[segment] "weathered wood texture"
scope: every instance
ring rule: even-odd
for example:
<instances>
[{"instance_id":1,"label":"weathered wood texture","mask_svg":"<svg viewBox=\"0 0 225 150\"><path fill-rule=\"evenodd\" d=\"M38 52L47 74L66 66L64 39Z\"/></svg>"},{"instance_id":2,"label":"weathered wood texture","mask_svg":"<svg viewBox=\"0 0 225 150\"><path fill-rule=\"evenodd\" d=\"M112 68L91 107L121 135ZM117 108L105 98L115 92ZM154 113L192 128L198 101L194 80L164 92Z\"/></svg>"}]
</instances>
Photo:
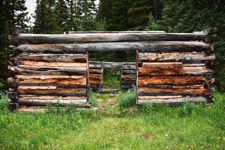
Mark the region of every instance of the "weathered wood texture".
<instances>
[{"instance_id":1,"label":"weathered wood texture","mask_svg":"<svg viewBox=\"0 0 225 150\"><path fill-rule=\"evenodd\" d=\"M91 43L69 44L24 44L14 48L11 50L15 53L29 52L36 53L73 53L79 53L83 52L84 53L87 51L134 51L138 49L139 51L146 52L152 52L156 53L163 52L182 52L195 51L199 52L203 51L207 51L209 52L213 50L213 48L210 44L199 41L144 41L142 42L113 42L95 43Z\"/></svg>"},{"instance_id":2,"label":"weathered wood texture","mask_svg":"<svg viewBox=\"0 0 225 150\"><path fill-rule=\"evenodd\" d=\"M189 49L186 51L178 51L174 50L155 53L156 52L139 52L138 57L138 70L137 68L138 75L137 84L138 82L137 99L137 104L150 103L164 103L173 105L177 105L182 103L188 95L190 102L199 102L210 101L213 97L212 85L214 81L213 74L213 63L215 59L215 55L210 51L204 51L202 48L197 51L194 49ZM182 49L186 47L180 48Z\"/></svg>"},{"instance_id":3,"label":"weathered wood texture","mask_svg":"<svg viewBox=\"0 0 225 150\"><path fill-rule=\"evenodd\" d=\"M214 48L210 42L215 38L215 29L208 29L203 32L185 33L174 33L138 31L86 32L70 32L70 34L20 34L14 31L10 38L11 42L15 45L9 47L11 52L9 69L13 75L8 81L12 87L9 91L9 98L12 100L13 104L42 105L49 102L54 104L58 102L66 104L70 103L83 104L88 102L88 86L97 86L101 89L103 85L103 68L121 69L121 89L130 89L136 82L137 100L138 105L145 102L162 103L178 103L182 102L184 97L189 96L191 101L196 102L202 102L205 97L208 101L213 98L212 91L212 85L214 81L213 74L215 55L213 54ZM125 62L121 63L113 62L89 62L88 57L88 51L136 51L136 63L129 63Z\"/></svg>"},{"instance_id":4,"label":"weathered wood texture","mask_svg":"<svg viewBox=\"0 0 225 150\"><path fill-rule=\"evenodd\" d=\"M62 47L53 47L59 50L59 52L44 50L43 48L40 52L39 48L43 46L44 45L33 45L32 48L33 52L31 51L27 51L22 48L24 51L20 53L16 50L21 46L15 47L10 47L12 48L11 52L12 54L10 58L12 66L9 66L9 70L15 75L8 79L8 83L13 87L13 91L9 92L8 96L13 103L17 103L20 105L30 105L41 106L46 105L46 103L56 104L59 103L65 105L73 104L82 105L86 104L88 99L88 95L87 74L88 67L87 57L86 53L76 53L72 54L62 53L61 49L65 49Z\"/></svg>"},{"instance_id":5,"label":"weathered wood texture","mask_svg":"<svg viewBox=\"0 0 225 150\"><path fill-rule=\"evenodd\" d=\"M203 41L206 39L211 39L215 37L214 35L208 34L208 35L203 32L191 33L169 33L157 32L153 33L149 32L129 32L126 33L124 32L122 33L90 33L84 34L86 33L78 34L80 33L74 34L20 34L16 36L12 35L9 37L12 42L16 44L26 44L24 43L36 44L49 43L47 44L60 43L67 43L67 44L83 42L120 42L147 41L192 41L196 40Z\"/></svg>"}]
</instances>

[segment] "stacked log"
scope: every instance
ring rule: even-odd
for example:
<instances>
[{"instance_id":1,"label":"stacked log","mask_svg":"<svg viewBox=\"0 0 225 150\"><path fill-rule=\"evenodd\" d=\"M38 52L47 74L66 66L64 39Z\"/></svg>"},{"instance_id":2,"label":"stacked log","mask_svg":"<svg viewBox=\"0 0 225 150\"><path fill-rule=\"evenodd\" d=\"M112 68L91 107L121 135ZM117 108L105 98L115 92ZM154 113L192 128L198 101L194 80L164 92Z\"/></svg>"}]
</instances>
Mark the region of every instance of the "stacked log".
<instances>
[{"instance_id":1,"label":"stacked log","mask_svg":"<svg viewBox=\"0 0 225 150\"><path fill-rule=\"evenodd\" d=\"M149 102L156 103L179 104L186 99L192 102L210 102L213 98L213 94L212 85L214 81L213 74L213 63L215 56L210 49L206 51L202 50L203 51L188 50L190 51L173 52L175 51L168 52L165 48L165 52L158 53L152 52L138 52L138 81L137 79L138 86L138 90L137 103L140 104Z\"/></svg>"},{"instance_id":2,"label":"stacked log","mask_svg":"<svg viewBox=\"0 0 225 150\"><path fill-rule=\"evenodd\" d=\"M211 42L215 37L214 30L210 29L203 32L185 33L146 32L125 32L84 32L68 34L19 34L15 31L10 37L11 42L15 45L10 47L11 51L11 65L8 69L13 73L13 77L8 80L12 87L9 91L9 97L13 103L39 105L44 104L47 102L54 103L58 102L67 104L72 103L85 104L88 100L88 83L96 81L97 85L103 84L103 74L102 68L120 68L123 66L122 78L133 82L135 74L131 75L128 72L136 69L137 104L148 102L159 103L181 103L186 96L190 96L190 100L194 102L213 99L212 92L212 83L214 82L213 73L213 64L215 57ZM122 63L115 63L93 64L88 62L88 51L135 51L138 50L136 64L131 67ZM128 73L129 77L125 75Z\"/></svg>"},{"instance_id":3,"label":"stacked log","mask_svg":"<svg viewBox=\"0 0 225 150\"><path fill-rule=\"evenodd\" d=\"M91 61L90 63L89 61L89 86L94 89L99 90L101 90L103 87L103 79L104 81L103 75L103 71L104 71L103 67L102 67L100 62L95 62Z\"/></svg>"},{"instance_id":4,"label":"stacked log","mask_svg":"<svg viewBox=\"0 0 225 150\"><path fill-rule=\"evenodd\" d=\"M136 85L136 63L134 63L132 64L126 65L121 68L120 83L120 88L123 90L127 90L134 89L134 88Z\"/></svg>"},{"instance_id":5,"label":"stacked log","mask_svg":"<svg viewBox=\"0 0 225 150\"><path fill-rule=\"evenodd\" d=\"M86 105L88 101L88 85L87 87L88 80L87 76L88 64L88 57L85 51L76 52L70 53L66 53L57 50L64 50L56 44L45 44L45 43L33 45L33 43L21 44L19 41L18 45L11 46L11 54L10 58L11 62L11 66L9 68L13 75L8 81L12 88L8 91L8 96L12 103L21 106L44 106L48 104L48 103L53 105L57 104L68 105L72 104L79 105ZM55 47L56 45L56 49L49 51L46 49ZM31 49L26 48L30 47Z\"/></svg>"}]
</instances>

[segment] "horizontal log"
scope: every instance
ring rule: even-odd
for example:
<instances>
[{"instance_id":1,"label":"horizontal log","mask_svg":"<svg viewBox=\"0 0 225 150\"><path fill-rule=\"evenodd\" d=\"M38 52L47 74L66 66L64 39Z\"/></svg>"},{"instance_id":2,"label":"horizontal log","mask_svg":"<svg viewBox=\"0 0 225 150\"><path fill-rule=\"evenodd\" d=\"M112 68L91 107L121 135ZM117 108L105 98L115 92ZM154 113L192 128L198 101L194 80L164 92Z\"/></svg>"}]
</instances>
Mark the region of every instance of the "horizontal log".
<instances>
[{"instance_id":1,"label":"horizontal log","mask_svg":"<svg viewBox=\"0 0 225 150\"><path fill-rule=\"evenodd\" d=\"M122 70L122 74L136 74L136 70Z\"/></svg>"},{"instance_id":2,"label":"horizontal log","mask_svg":"<svg viewBox=\"0 0 225 150\"><path fill-rule=\"evenodd\" d=\"M87 68L85 67L58 67L54 66L56 67L46 66L34 66L22 65L18 65L19 68L28 70L41 71L49 71L51 70L56 71L60 71L65 72L63 71L68 72L83 72L85 71L86 73Z\"/></svg>"},{"instance_id":3,"label":"horizontal log","mask_svg":"<svg viewBox=\"0 0 225 150\"><path fill-rule=\"evenodd\" d=\"M86 62L86 54L31 54L27 53L25 54L20 54L16 56L11 57L10 60L26 60L34 61L53 62Z\"/></svg>"},{"instance_id":4,"label":"horizontal log","mask_svg":"<svg viewBox=\"0 0 225 150\"><path fill-rule=\"evenodd\" d=\"M94 61L93 63L93 61L89 63L89 68L106 68L117 69L124 68L131 69L135 69L135 63L133 62L102 62Z\"/></svg>"},{"instance_id":5,"label":"horizontal log","mask_svg":"<svg viewBox=\"0 0 225 150\"><path fill-rule=\"evenodd\" d=\"M60 62L44 62L28 61L19 61L19 64L21 64L17 66L21 67L19 66L22 65L30 66L43 67L45 66L50 67L86 67L87 65L87 63L76 63Z\"/></svg>"},{"instance_id":6,"label":"horizontal log","mask_svg":"<svg viewBox=\"0 0 225 150\"><path fill-rule=\"evenodd\" d=\"M89 83L92 85L98 84L102 84L102 81L100 80L89 80Z\"/></svg>"},{"instance_id":7,"label":"horizontal log","mask_svg":"<svg viewBox=\"0 0 225 150\"><path fill-rule=\"evenodd\" d=\"M78 96L86 95L86 89L84 88L76 88L78 89L72 88L58 88L55 86L18 86L18 93L21 94L27 94L44 95L54 95L52 96L57 95L62 96L66 95L71 96L75 96L80 95Z\"/></svg>"},{"instance_id":8,"label":"horizontal log","mask_svg":"<svg viewBox=\"0 0 225 150\"><path fill-rule=\"evenodd\" d=\"M69 31L68 35L69 34L85 34L96 33L94 34L103 33L107 34L110 33L167 33L164 31Z\"/></svg>"},{"instance_id":9,"label":"horizontal log","mask_svg":"<svg viewBox=\"0 0 225 150\"><path fill-rule=\"evenodd\" d=\"M198 95L204 95L206 93L210 93L213 91L209 89L204 89L204 86L199 85L195 85L193 86L171 86L170 88L167 86L164 87L166 88L160 87L139 87L138 90L138 96L147 96L164 95L191 95L189 96Z\"/></svg>"},{"instance_id":10,"label":"horizontal log","mask_svg":"<svg viewBox=\"0 0 225 150\"><path fill-rule=\"evenodd\" d=\"M159 62L161 63L155 62L143 62L142 67L145 68L180 68L184 65L183 64L182 62Z\"/></svg>"},{"instance_id":11,"label":"horizontal log","mask_svg":"<svg viewBox=\"0 0 225 150\"><path fill-rule=\"evenodd\" d=\"M21 68L14 66L9 66L8 68L10 72L15 73L13 74L26 75L86 75L86 70L88 69L84 68L80 68L68 67L67 68L63 67L56 67L48 69L48 68L28 67L24 66L26 67ZM37 70L39 71L36 71Z\"/></svg>"},{"instance_id":12,"label":"horizontal log","mask_svg":"<svg viewBox=\"0 0 225 150\"><path fill-rule=\"evenodd\" d=\"M193 41L197 40L201 41L207 38L213 37L214 36L209 36L201 32L199 33L115 33L107 34L103 33L93 34L90 33L86 34L20 34L17 36L9 36L9 38L13 43L18 44L23 44L27 43L32 44L37 44L46 43L44 44L51 43L49 44L56 43L67 43L90 42L116 42L121 41L119 42L130 41Z\"/></svg>"},{"instance_id":13,"label":"horizontal log","mask_svg":"<svg viewBox=\"0 0 225 150\"><path fill-rule=\"evenodd\" d=\"M145 100L140 99L136 102L139 104L146 104L150 103L155 104L163 104L176 105L180 105L188 99L186 98L178 98L174 99L153 99L147 100L143 99ZM188 101L195 103L201 103L206 101L207 100L203 97L190 97L189 96Z\"/></svg>"},{"instance_id":14,"label":"horizontal log","mask_svg":"<svg viewBox=\"0 0 225 150\"><path fill-rule=\"evenodd\" d=\"M80 105L87 104L87 100L86 99L82 99L80 100L19 100L19 104L28 105L43 106L45 106L49 104L55 104L68 105L72 104L73 105Z\"/></svg>"},{"instance_id":15,"label":"horizontal log","mask_svg":"<svg viewBox=\"0 0 225 150\"><path fill-rule=\"evenodd\" d=\"M92 74L102 74L103 72L103 70L101 69L89 69L89 73Z\"/></svg>"},{"instance_id":16,"label":"horizontal log","mask_svg":"<svg viewBox=\"0 0 225 150\"><path fill-rule=\"evenodd\" d=\"M46 53L68 53L81 52L85 52L86 50L91 51L130 51L139 50L139 52L168 52L172 52L179 51L177 52L200 51L211 51L211 45L203 42L191 41L155 41L151 42L120 42L114 43L116 42L108 43L93 43L83 44L85 43L79 44L56 44L52 45L48 44L34 45L21 45L15 48L14 51L23 52L30 52L37 53L41 52Z\"/></svg>"},{"instance_id":17,"label":"horizontal log","mask_svg":"<svg viewBox=\"0 0 225 150\"><path fill-rule=\"evenodd\" d=\"M64 85L65 87L68 86L77 85L78 86L82 86L86 85L86 78L78 79L74 79L63 78L59 79L36 79L22 80L16 79L12 82L10 82L11 85L15 84L16 85L54 85L58 87L59 86ZM77 86L73 86L75 87Z\"/></svg>"},{"instance_id":18,"label":"horizontal log","mask_svg":"<svg viewBox=\"0 0 225 150\"><path fill-rule=\"evenodd\" d=\"M101 75L96 75L90 74L89 76L89 80L100 80L100 82L103 78L103 76Z\"/></svg>"},{"instance_id":19,"label":"horizontal log","mask_svg":"<svg viewBox=\"0 0 225 150\"><path fill-rule=\"evenodd\" d=\"M138 99L142 100L146 100L157 99L166 99L164 100L168 99L172 99L183 98L183 96L182 95L178 95L176 96L138 96Z\"/></svg>"},{"instance_id":20,"label":"horizontal log","mask_svg":"<svg viewBox=\"0 0 225 150\"><path fill-rule=\"evenodd\" d=\"M137 86L145 86L153 84L158 84L175 85L186 85L199 84L203 84L205 81L205 77L201 76L196 76L180 77L172 77L168 76L170 77L139 77L138 79L138 83L139 85Z\"/></svg>"},{"instance_id":21,"label":"horizontal log","mask_svg":"<svg viewBox=\"0 0 225 150\"><path fill-rule=\"evenodd\" d=\"M123 80L134 80L135 81L136 80L136 76L134 75L135 76L127 75L122 75L121 78Z\"/></svg>"},{"instance_id":22,"label":"horizontal log","mask_svg":"<svg viewBox=\"0 0 225 150\"><path fill-rule=\"evenodd\" d=\"M77 97L79 96L46 96L30 95L19 95L19 100L80 100L84 99L84 100L88 98L84 96Z\"/></svg>"},{"instance_id":23,"label":"horizontal log","mask_svg":"<svg viewBox=\"0 0 225 150\"><path fill-rule=\"evenodd\" d=\"M68 75L47 75L49 76L43 75L16 75L16 77L14 78L19 79L27 80L32 79L39 79L43 80L48 79L82 79L86 77L84 76L78 76L70 75L72 76Z\"/></svg>"},{"instance_id":24,"label":"horizontal log","mask_svg":"<svg viewBox=\"0 0 225 150\"><path fill-rule=\"evenodd\" d=\"M158 62L162 62L166 61L168 62L172 61L191 62L200 62L211 61L215 60L215 54L213 54L209 56L207 56L205 52L174 52L170 53L139 53L139 62L145 61Z\"/></svg>"},{"instance_id":25,"label":"horizontal log","mask_svg":"<svg viewBox=\"0 0 225 150\"><path fill-rule=\"evenodd\" d=\"M18 93L16 92L8 92L8 98L10 99L17 100L18 98Z\"/></svg>"},{"instance_id":26,"label":"horizontal log","mask_svg":"<svg viewBox=\"0 0 225 150\"><path fill-rule=\"evenodd\" d=\"M144 68L140 67L139 69L138 67L139 74L138 72L139 77L140 75L143 76L151 76L168 75L204 75L208 74L213 73L213 70L209 69L207 69L204 67L190 67L176 68L164 69L160 68L162 69L154 68Z\"/></svg>"}]
</instances>

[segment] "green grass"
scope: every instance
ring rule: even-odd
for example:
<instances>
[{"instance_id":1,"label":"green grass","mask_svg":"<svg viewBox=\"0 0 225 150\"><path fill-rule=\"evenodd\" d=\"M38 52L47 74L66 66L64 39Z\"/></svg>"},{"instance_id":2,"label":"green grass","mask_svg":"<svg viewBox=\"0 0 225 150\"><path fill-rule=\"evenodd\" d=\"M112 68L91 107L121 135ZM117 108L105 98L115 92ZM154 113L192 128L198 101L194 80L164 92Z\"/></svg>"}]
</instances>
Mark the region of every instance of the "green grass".
<instances>
[{"instance_id":1,"label":"green grass","mask_svg":"<svg viewBox=\"0 0 225 150\"><path fill-rule=\"evenodd\" d=\"M125 105L122 112L119 108L115 108L110 114L104 115L104 113L96 113L92 111L84 111L78 112L68 108L66 111L51 111L44 113L27 113L9 112L5 109L6 105L6 97L0 103L0 149L83 149L94 149L123 149L127 150L134 149L140 150L141 149L224 149L225 145L225 94L216 92L215 95L216 103L208 107L200 105L189 106L189 104L185 104L180 107L170 107L146 105L142 107L138 107ZM189 107L188 111L184 111Z\"/></svg>"}]
</instances>

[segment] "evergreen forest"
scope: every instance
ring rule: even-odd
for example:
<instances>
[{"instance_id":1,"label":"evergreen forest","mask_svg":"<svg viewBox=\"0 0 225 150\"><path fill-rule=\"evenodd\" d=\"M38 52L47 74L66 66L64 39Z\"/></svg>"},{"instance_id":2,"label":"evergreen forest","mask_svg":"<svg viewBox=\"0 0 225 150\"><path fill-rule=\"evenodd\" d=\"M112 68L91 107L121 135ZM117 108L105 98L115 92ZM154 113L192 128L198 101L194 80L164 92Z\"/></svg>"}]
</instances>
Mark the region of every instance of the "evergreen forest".
<instances>
[{"instance_id":1,"label":"evergreen forest","mask_svg":"<svg viewBox=\"0 0 225 150\"><path fill-rule=\"evenodd\" d=\"M8 48L10 44L8 36L12 28L19 28L23 33L52 34L66 33L70 31L128 31L126 30L135 31L145 30L149 31L162 30L168 32L188 32L201 31L210 27L215 27L218 29L217 38L214 43L216 56L216 88L221 91L225 91L225 16L225 0L141 0L59 0L36 0L36 7L34 15L33 13L34 21L32 24L29 16L27 8L25 4L27 0L1 0L0 3L0 65L0 90L8 90L7 79L10 75L8 71L10 53ZM132 61L132 54L126 53L122 54L117 52L105 53L97 53L91 54L94 61L100 54L103 61Z\"/></svg>"}]
</instances>

